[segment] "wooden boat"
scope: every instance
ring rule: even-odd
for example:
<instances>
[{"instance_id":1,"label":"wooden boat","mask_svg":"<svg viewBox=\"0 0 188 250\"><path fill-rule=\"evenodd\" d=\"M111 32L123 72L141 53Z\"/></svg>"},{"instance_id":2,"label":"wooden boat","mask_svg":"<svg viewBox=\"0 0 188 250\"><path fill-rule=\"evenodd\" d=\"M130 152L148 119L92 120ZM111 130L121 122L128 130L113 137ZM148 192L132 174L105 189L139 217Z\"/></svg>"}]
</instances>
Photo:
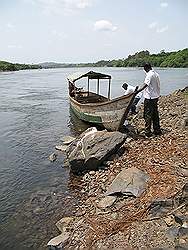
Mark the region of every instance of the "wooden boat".
<instances>
[{"instance_id":1,"label":"wooden boat","mask_svg":"<svg viewBox=\"0 0 188 250\"><path fill-rule=\"evenodd\" d=\"M111 76L109 75L91 71L85 74L81 73L75 73L68 77L69 86L69 90L70 106L72 110L78 118L86 122L92 123L105 128L108 130L113 131L119 130L125 121L131 105L134 100L136 93L134 92L128 95L124 95L110 100L111 80ZM108 97L105 97L99 94L100 79L108 79ZM87 91L80 88L76 87L75 82L82 78L87 78ZM97 93L90 92L90 80L97 79Z\"/></svg>"}]
</instances>

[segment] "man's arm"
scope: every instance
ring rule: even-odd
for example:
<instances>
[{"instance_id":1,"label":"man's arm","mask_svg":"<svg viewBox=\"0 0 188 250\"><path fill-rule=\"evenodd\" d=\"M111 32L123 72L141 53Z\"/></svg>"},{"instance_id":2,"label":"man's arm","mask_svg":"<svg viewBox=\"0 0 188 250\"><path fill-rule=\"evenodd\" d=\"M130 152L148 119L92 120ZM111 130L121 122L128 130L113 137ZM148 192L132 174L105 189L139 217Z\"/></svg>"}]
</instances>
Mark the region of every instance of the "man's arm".
<instances>
[{"instance_id":1,"label":"man's arm","mask_svg":"<svg viewBox=\"0 0 188 250\"><path fill-rule=\"evenodd\" d=\"M145 83L144 83L135 91L134 92L136 95L145 89L148 85Z\"/></svg>"},{"instance_id":2,"label":"man's arm","mask_svg":"<svg viewBox=\"0 0 188 250\"><path fill-rule=\"evenodd\" d=\"M151 80L151 76L147 74L146 79L145 77L144 83L140 86L136 92L138 93L142 91L147 87L150 85Z\"/></svg>"},{"instance_id":3,"label":"man's arm","mask_svg":"<svg viewBox=\"0 0 188 250\"><path fill-rule=\"evenodd\" d=\"M150 85L151 80L151 76L147 74L146 78L145 79L143 84L139 87L138 92L140 92L144 90L144 89Z\"/></svg>"},{"instance_id":4,"label":"man's arm","mask_svg":"<svg viewBox=\"0 0 188 250\"><path fill-rule=\"evenodd\" d=\"M144 90L148 85L145 83L144 83L138 88L137 92L140 92Z\"/></svg>"}]
</instances>

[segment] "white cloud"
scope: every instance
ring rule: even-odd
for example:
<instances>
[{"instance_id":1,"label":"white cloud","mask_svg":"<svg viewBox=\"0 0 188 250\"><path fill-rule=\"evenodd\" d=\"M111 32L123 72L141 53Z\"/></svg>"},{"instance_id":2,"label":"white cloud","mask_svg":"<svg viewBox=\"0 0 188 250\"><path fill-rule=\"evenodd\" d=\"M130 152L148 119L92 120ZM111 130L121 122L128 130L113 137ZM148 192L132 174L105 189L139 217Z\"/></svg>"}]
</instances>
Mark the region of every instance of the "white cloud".
<instances>
[{"instance_id":1,"label":"white cloud","mask_svg":"<svg viewBox=\"0 0 188 250\"><path fill-rule=\"evenodd\" d=\"M38 5L43 9L44 13L49 14L70 14L74 13L79 10L84 9L91 6L93 1L94 0L24 0L27 2L34 5Z\"/></svg>"},{"instance_id":2,"label":"white cloud","mask_svg":"<svg viewBox=\"0 0 188 250\"><path fill-rule=\"evenodd\" d=\"M168 7L168 3L167 2L163 2L159 5L163 8L164 8Z\"/></svg>"},{"instance_id":3,"label":"white cloud","mask_svg":"<svg viewBox=\"0 0 188 250\"><path fill-rule=\"evenodd\" d=\"M156 28L158 23L156 22L152 22L151 25L150 23L148 27L151 29L152 29Z\"/></svg>"},{"instance_id":4,"label":"white cloud","mask_svg":"<svg viewBox=\"0 0 188 250\"><path fill-rule=\"evenodd\" d=\"M153 22L148 25L149 28L154 30L154 31L158 33L162 33L168 30L168 25L161 27L159 26L158 22Z\"/></svg>"},{"instance_id":5,"label":"white cloud","mask_svg":"<svg viewBox=\"0 0 188 250\"><path fill-rule=\"evenodd\" d=\"M112 47L112 44L110 43L105 43L104 46L107 47Z\"/></svg>"},{"instance_id":6,"label":"white cloud","mask_svg":"<svg viewBox=\"0 0 188 250\"><path fill-rule=\"evenodd\" d=\"M7 48L12 49L21 49L23 47L20 45L16 45L12 44L7 46L9 47Z\"/></svg>"},{"instance_id":7,"label":"white cloud","mask_svg":"<svg viewBox=\"0 0 188 250\"><path fill-rule=\"evenodd\" d=\"M91 0L65 0L66 3L69 8L74 8L83 9L91 6Z\"/></svg>"},{"instance_id":8,"label":"white cloud","mask_svg":"<svg viewBox=\"0 0 188 250\"><path fill-rule=\"evenodd\" d=\"M35 0L23 0L23 2L33 4L34 5L35 4Z\"/></svg>"},{"instance_id":9,"label":"white cloud","mask_svg":"<svg viewBox=\"0 0 188 250\"><path fill-rule=\"evenodd\" d=\"M15 29L15 25L14 25L11 23L7 23L6 27L7 25L7 28L11 29Z\"/></svg>"},{"instance_id":10,"label":"white cloud","mask_svg":"<svg viewBox=\"0 0 188 250\"><path fill-rule=\"evenodd\" d=\"M158 33L162 33L168 30L168 25L167 25L165 26L164 26L160 28L158 28L156 32Z\"/></svg>"},{"instance_id":11,"label":"white cloud","mask_svg":"<svg viewBox=\"0 0 188 250\"><path fill-rule=\"evenodd\" d=\"M98 20L100 21L96 21L94 25L94 29L97 31L116 31L117 29L117 27L113 25L110 21L106 20Z\"/></svg>"},{"instance_id":12,"label":"white cloud","mask_svg":"<svg viewBox=\"0 0 188 250\"><path fill-rule=\"evenodd\" d=\"M69 38L68 37L68 35L64 33L60 32L56 30L53 30L51 31L52 35L53 35L58 38L63 39Z\"/></svg>"}]
</instances>

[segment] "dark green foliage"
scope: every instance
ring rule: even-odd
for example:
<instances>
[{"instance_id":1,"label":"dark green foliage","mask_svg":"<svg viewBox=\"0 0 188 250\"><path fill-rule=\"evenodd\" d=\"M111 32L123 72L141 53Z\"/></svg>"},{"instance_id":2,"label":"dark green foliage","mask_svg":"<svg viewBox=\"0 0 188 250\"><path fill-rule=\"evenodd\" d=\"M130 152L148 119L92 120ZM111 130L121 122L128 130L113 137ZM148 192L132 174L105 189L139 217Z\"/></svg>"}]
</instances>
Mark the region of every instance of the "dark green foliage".
<instances>
[{"instance_id":1,"label":"dark green foliage","mask_svg":"<svg viewBox=\"0 0 188 250\"><path fill-rule=\"evenodd\" d=\"M162 50L157 54L152 54L147 50L138 52L133 55L129 55L127 58L110 60L101 60L95 63L76 63L78 64L70 63L44 63L36 65L19 64L15 64L3 61L0 61L0 71L12 71L28 69L51 68L57 68L80 67L142 67L146 62L150 62L152 66L157 67L172 67L176 68L181 67L188 67L188 48L174 52L166 52Z\"/></svg>"},{"instance_id":2,"label":"dark green foliage","mask_svg":"<svg viewBox=\"0 0 188 250\"><path fill-rule=\"evenodd\" d=\"M15 71L16 69L15 65L14 64L3 61L0 61L0 71Z\"/></svg>"},{"instance_id":3,"label":"dark green foliage","mask_svg":"<svg viewBox=\"0 0 188 250\"><path fill-rule=\"evenodd\" d=\"M161 50L161 52L157 54L150 54L148 50L144 51L138 52L133 55L129 55L128 58L124 59L121 60L121 59L109 61L108 60L106 66L110 66L115 67L119 66L122 67L142 67L146 62L150 62L152 66L159 67L188 67L188 48L186 48L186 49L175 52L167 52L167 53L163 50Z\"/></svg>"},{"instance_id":4,"label":"dark green foliage","mask_svg":"<svg viewBox=\"0 0 188 250\"><path fill-rule=\"evenodd\" d=\"M0 61L0 71L15 71L19 70L32 69L37 69L42 68L41 66L32 64L33 65L21 64L15 63L17 64L15 64L4 61Z\"/></svg>"},{"instance_id":5,"label":"dark green foliage","mask_svg":"<svg viewBox=\"0 0 188 250\"><path fill-rule=\"evenodd\" d=\"M167 57L165 58L164 59L160 66L163 67L188 67L188 49L183 49L185 50L179 50L181 51L169 53Z\"/></svg>"},{"instance_id":6,"label":"dark green foliage","mask_svg":"<svg viewBox=\"0 0 188 250\"><path fill-rule=\"evenodd\" d=\"M146 62L150 62L152 66L157 67L188 67L188 48L186 48L186 49L175 52L166 52L162 50L157 54L152 54L147 50L138 52L133 55L129 55L127 58L110 60L101 60L95 63L81 63L73 64L75 63L70 64L62 63L47 63L39 64L44 68L55 68L76 67L142 67Z\"/></svg>"},{"instance_id":7,"label":"dark green foliage","mask_svg":"<svg viewBox=\"0 0 188 250\"><path fill-rule=\"evenodd\" d=\"M188 48L186 48L186 49L175 52L166 52L163 50L159 51L161 52L157 54L152 54L147 50L138 52L133 55L129 55L126 59L108 60L102 60L95 63L90 63L84 64L86 63L75 64L71 64L71 68L72 67L124 67L142 67L146 62L150 62L152 66L157 67L188 67Z\"/></svg>"}]
</instances>

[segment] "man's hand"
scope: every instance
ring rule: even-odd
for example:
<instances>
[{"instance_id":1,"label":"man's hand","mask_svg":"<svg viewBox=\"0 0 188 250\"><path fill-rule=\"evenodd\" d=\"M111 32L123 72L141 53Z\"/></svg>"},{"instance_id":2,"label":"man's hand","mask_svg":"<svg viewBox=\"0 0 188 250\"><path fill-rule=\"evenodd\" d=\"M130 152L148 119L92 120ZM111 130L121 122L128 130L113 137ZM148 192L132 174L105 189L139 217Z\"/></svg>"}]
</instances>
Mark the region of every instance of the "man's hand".
<instances>
[{"instance_id":1,"label":"man's hand","mask_svg":"<svg viewBox=\"0 0 188 250\"><path fill-rule=\"evenodd\" d=\"M145 84L143 84L139 87L138 92L140 92L144 90L148 85L144 83Z\"/></svg>"},{"instance_id":2,"label":"man's hand","mask_svg":"<svg viewBox=\"0 0 188 250\"><path fill-rule=\"evenodd\" d=\"M139 90L139 86L136 86L135 91L134 89L134 93L136 96L139 92L138 88Z\"/></svg>"}]
</instances>

